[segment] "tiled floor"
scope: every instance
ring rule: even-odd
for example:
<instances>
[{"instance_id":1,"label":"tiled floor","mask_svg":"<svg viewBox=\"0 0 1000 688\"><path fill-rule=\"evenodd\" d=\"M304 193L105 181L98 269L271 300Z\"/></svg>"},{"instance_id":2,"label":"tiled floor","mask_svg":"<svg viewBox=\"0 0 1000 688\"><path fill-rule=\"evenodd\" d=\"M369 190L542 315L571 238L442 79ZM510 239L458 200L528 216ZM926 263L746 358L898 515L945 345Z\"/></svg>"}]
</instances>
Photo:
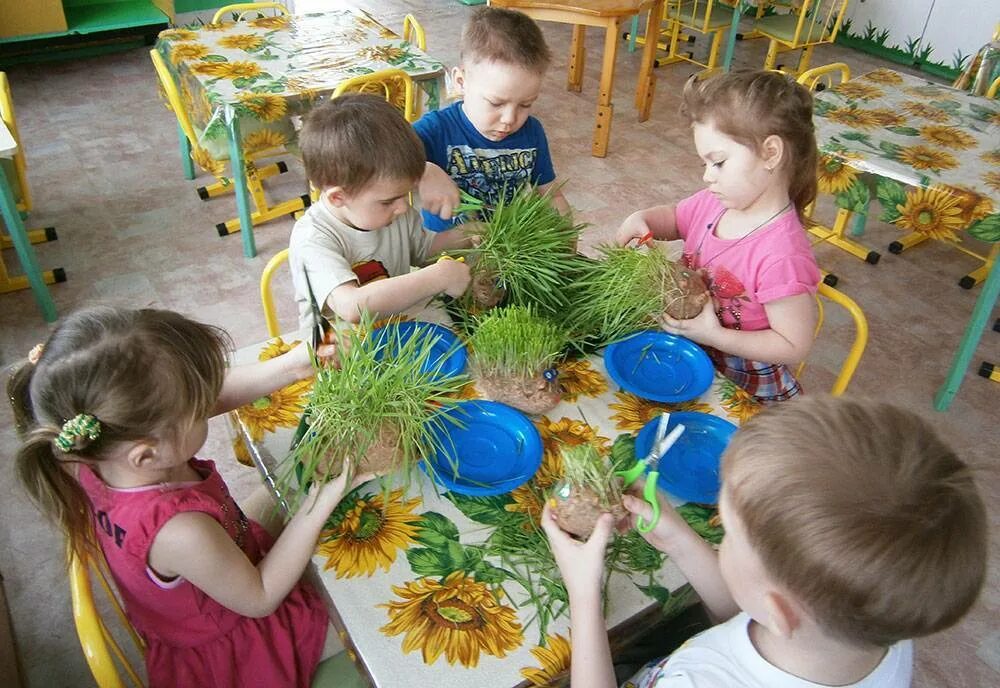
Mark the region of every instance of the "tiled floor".
<instances>
[{"instance_id":1,"label":"tiled floor","mask_svg":"<svg viewBox=\"0 0 1000 688\"><path fill-rule=\"evenodd\" d=\"M213 225L236 214L232 197L202 202L181 174L174 120L159 102L148 54L141 49L91 59L16 67L9 70L36 201L32 225L56 225L60 240L35 248L42 265L65 267L70 281L52 289L60 313L97 302L171 308L226 328L240 347L265 338L257 292L258 278L267 259L286 245L292 220L278 220L257 229L258 258L245 260L238 235L219 239ZM972 266L969 258L934 243L895 257L883 249L899 232L874 222L864 241L884 252L881 264L872 267L826 245L816 249L821 265L841 276L841 288L863 306L871 324L871 339L851 392L895 401L927 417L964 456L981 467L982 490L990 506L993 552L988 584L978 605L958 627L919 643L915 686L1000 686L1000 575L998 442L1000 386L969 373L949 413L933 412L930 401L943 376L977 294L959 289L954 282ZM564 88L570 28L546 23L542 28L556 55L536 110L548 133L557 170L579 218L591 223L584 245L608 239L619 222L632 210L678 199L700 188L700 168L689 133L676 114L679 90L691 69L675 65L659 69L652 120L637 124L632 100L639 55L619 54L610 154L603 159L589 157L601 39L591 31L583 94L569 93ZM50 688L92 685L72 626L61 541L16 486L11 459L16 446L8 408L0 404L0 553L0 562L29 685ZM459 27L471 9L452 0L392 0L367 4L389 26L400 26L404 13L414 11L428 30L430 52L454 65ZM28 291L0 296L0 364L7 366L20 358L48 332ZM832 380L830 369L846 349L849 333L837 327L821 339L805 378L814 390L826 388ZM215 422L204 455L219 458L235 494L246 494L255 483L255 473L233 462L223 424ZM846 61L857 74L879 64L874 59L838 48L821 48L814 62ZM289 173L267 184L280 197L302 193L302 168L293 162ZM756 67L763 63L764 44L758 41L739 44L736 63ZM1000 334L987 332L974 359L1000 361ZM287 280L281 280L277 293L284 324L295 322ZM9 265L17 259L7 250L3 258Z\"/></svg>"}]
</instances>

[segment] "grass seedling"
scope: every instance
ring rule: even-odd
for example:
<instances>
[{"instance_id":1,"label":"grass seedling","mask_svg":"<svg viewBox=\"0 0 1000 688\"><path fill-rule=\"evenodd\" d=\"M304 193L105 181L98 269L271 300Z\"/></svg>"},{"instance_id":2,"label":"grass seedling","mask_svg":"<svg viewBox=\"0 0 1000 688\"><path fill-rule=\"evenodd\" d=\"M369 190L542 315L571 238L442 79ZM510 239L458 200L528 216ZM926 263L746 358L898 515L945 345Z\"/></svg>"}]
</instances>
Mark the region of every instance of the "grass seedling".
<instances>
[{"instance_id":1,"label":"grass seedling","mask_svg":"<svg viewBox=\"0 0 1000 688\"><path fill-rule=\"evenodd\" d=\"M469 345L472 352L472 368L476 375L520 378L537 376L547 369L553 368L562 355L567 339L565 332L553 322L537 314L533 305L509 306L490 311L476 318L475 330L469 339Z\"/></svg>"}]
</instances>

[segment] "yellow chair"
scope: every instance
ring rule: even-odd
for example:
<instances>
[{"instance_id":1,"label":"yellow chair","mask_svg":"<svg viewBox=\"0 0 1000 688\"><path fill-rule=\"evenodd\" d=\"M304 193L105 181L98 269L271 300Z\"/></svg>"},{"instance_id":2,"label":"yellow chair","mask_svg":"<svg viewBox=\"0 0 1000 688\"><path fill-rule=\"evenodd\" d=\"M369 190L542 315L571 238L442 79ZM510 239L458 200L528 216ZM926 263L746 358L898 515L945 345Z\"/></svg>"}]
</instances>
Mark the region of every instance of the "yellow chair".
<instances>
[{"instance_id":1,"label":"yellow chair","mask_svg":"<svg viewBox=\"0 0 1000 688\"><path fill-rule=\"evenodd\" d=\"M289 250L283 249L273 256L266 265L262 273L260 281L260 293L268 337L273 338L279 336L281 332L276 315L271 287L271 283L275 272L281 264L288 260Z\"/></svg>"},{"instance_id":2,"label":"yellow chair","mask_svg":"<svg viewBox=\"0 0 1000 688\"><path fill-rule=\"evenodd\" d=\"M401 69L386 69L353 77L341 82L333 92L331 97L335 98L346 92L370 93L382 96L391 104L399 109L408 122L414 122L418 117L415 105L414 85L411 76Z\"/></svg>"},{"instance_id":3,"label":"yellow chair","mask_svg":"<svg viewBox=\"0 0 1000 688\"><path fill-rule=\"evenodd\" d=\"M818 310L818 317L815 333L817 339L823 326L825 318L824 299L834 303L846 310L855 323L855 335L847 354L841 366L831 391L832 396L840 396L845 392L858 366L867 344L869 332L867 320L863 312L855 301L842 292L824 283L819 283L816 295ZM805 362L799 364L796 373L797 377L801 376Z\"/></svg>"},{"instance_id":4,"label":"yellow chair","mask_svg":"<svg viewBox=\"0 0 1000 688\"><path fill-rule=\"evenodd\" d=\"M17 211L23 216L32 210L33 204L26 172L26 161L17 126L11 90L7 76L4 72L0 72L0 116L17 144L17 151L13 158L0 158L0 163L13 193ZM21 276L10 276L0 255L0 294L29 288L28 278ZM52 241L58 238L54 226L25 231L30 243L34 244ZM61 268L41 272L46 285L66 281L65 271ZM12 248L14 244L7 234L0 232L0 249Z\"/></svg>"},{"instance_id":5,"label":"yellow chair","mask_svg":"<svg viewBox=\"0 0 1000 688\"><path fill-rule=\"evenodd\" d=\"M427 47L425 30L413 14L408 14L404 17L403 28L403 40L415 46L420 50L425 52ZM415 94L413 105L409 114L404 113L408 120L412 122L420 118L422 111L422 99Z\"/></svg>"},{"instance_id":6,"label":"yellow chair","mask_svg":"<svg viewBox=\"0 0 1000 688\"><path fill-rule=\"evenodd\" d=\"M233 15L236 21L243 21L249 13L256 12L262 15L266 11L270 11L272 16L288 16L289 12L284 4L275 2L257 2L255 3L241 3L223 6L217 10L212 19L212 24L220 24L229 15Z\"/></svg>"},{"instance_id":7,"label":"yellow chair","mask_svg":"<svg viewBox=\"0 0 1000 688\"><path fill-rule=\"evenodd\" d=\"M757 19L754 24L754 31L769 39L770 43L764 65L764 69L775 69L778 54L798 49L802 51L796 70L786 69L782 71L799 74L808 69L813 51L817 45L833 43L841 26L849 0L802 0L800 7L789 14L775 14Z\"/></svg>"},{"instance_id":8,"label":"yellow chair","mask_svg":"<svg viewBox=\"0 0 1000 688\"><path fill-rule=\"evenodd\" d=\"M204 200L223 194L232 189L232 182L224 175L225 167L224 162L229 159L228 151L217 151L211 154L200 146L198 134L185 108L172 75L159 52L155 48L150 54L168 108L175 114L178 124L190 147L192 159L219 180L214 184L198 189L199 196ZM255 209L251 214L251 221L255 226L287 214L291 214L308 206L310 202L307 194L271 206L268 202L261 180L288 170L283 161L258 168L252 163L256 160L285 152L285 147L280 146L245 152L247 185ZM239 217L216 225L217 230L222 237L240 230Z\"/></svg>"},{"instance_id":9,"label":"yellow chair","mask_svg":"<svg viewBox=\"0 0 1000 688\"><path fill-rule=\"evenodd\" d=\"M660 33L666 40L657 46L667 51L667 56L656 59L655 66L685 61L703 67L707 73L716 69L723 36L731 26L733 9L719 0L669 0L664 7L665 28ZM690 42L689 31L713 37L706 62L701 62L693 57L693 51L679 51L680 42Z\"/></svg>"}]
</instances>

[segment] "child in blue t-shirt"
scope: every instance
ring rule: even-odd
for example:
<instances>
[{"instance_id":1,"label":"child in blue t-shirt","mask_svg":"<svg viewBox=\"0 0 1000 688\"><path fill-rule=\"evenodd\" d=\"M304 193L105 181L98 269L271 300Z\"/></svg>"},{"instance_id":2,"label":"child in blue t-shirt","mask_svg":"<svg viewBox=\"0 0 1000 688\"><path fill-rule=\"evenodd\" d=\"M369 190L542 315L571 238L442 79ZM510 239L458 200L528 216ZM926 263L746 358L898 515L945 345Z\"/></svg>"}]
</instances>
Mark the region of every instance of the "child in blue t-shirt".
<instances>
[{"instance_id":1,"label":"child in blue t-shirt","mask_svg":"<svg viewBox=\"0 0 1000 688\"><path fill-rule=\"evenodd\" d=\"M441 110L428 113L413 125L425 147L428 162L419 186L425 226L435 231L446 229L457 222L452 213L459 200L459 189L493 206L506 188L507 199L525 182L535 184L543 193L556 179L544 131L540 122L529 113L540 92L543 75L550 61L550 54L540 30L533 20L519 12L484 6L476 11L464 28L461 40L460 66L453 70L454 81L463 92L463 100ZM553 203L563 214L570 210L560 191L553 193Z\"/></svg>"}]
</instances>

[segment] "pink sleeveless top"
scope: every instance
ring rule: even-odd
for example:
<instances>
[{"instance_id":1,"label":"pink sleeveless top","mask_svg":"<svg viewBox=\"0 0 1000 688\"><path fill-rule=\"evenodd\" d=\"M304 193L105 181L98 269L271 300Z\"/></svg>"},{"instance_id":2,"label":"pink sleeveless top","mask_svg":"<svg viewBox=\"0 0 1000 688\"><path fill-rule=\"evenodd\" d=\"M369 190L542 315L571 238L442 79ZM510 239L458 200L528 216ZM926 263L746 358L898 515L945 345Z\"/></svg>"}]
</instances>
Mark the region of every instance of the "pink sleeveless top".
<instances>
[{"instance_id":1,"label":"pink sleeveless top","mask_svg":"<svg viewBox=\"0 0 1000 688\"><path fill-rule=\"evenodd\" d=\"M217 520L255 566L273 544L273 540L259 524L248 519L234 502L212 460L191 459L191 464L203 480L126 489L110 488L87 466L80 466L79 481L92 501L97 535L131 622L147 643L146 662L150 688L210 686L214 688L308 688L320 658L328 625L327 612L320 596L307 584L300 581L274 613L264 618L246 618L224 607L184 579L163 580L147 566L149 548L160 528L178 512L200 511Z\"/></svg>"}]
</instances>

